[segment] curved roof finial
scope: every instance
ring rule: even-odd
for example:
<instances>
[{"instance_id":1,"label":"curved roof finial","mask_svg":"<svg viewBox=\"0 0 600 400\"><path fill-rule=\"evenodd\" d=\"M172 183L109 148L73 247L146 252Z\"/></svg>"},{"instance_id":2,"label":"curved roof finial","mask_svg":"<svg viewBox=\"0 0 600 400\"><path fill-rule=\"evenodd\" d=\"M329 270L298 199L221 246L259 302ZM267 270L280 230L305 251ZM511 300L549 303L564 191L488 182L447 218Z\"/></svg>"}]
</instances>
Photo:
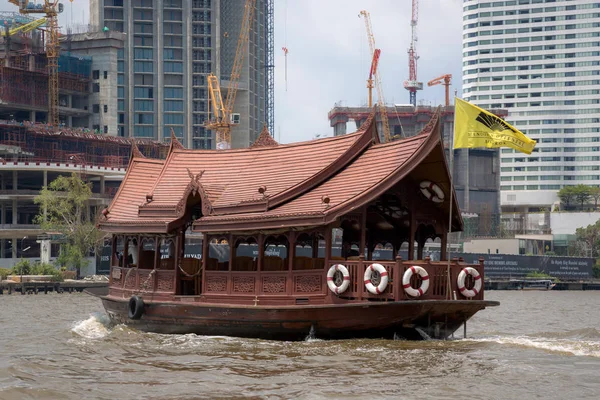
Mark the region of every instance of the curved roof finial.
<instances>
[{"instance_id":1,"label":"curved roof finial","mask_svg":"<svg viewBox=\"0 0 600 400\"><path fill-rule=\"evenodd\" d=\"M261 132L256 140L250 147L252 148L261 147L278 146L279 144L271 135L269 132L266 124L265 123Z\"/></svg>"},{"instance_id":2,"label":"curved roof finial","mask_svg":"<svg viewBox=\"0 0 600 400\"><path fill-rule=\"evenodd\" d=\"M172 150L177 149L184 149L184 147L179 141L175 135L173 128L171 128L171 144L169 152L169 154Z\"/></svg>"},{"instance_id":3,"label":"curved roof finial","mask_svg":"<svg viewBox=\"0 0 600 400\"><path fill-rule=\"evenodd\" d=\"M135 138L131 137L133 138L130 138L131 144L131 153L130 158L145 158L145 157L141 151L139 149L136 142Z\"/></svg>"}]
</instances>

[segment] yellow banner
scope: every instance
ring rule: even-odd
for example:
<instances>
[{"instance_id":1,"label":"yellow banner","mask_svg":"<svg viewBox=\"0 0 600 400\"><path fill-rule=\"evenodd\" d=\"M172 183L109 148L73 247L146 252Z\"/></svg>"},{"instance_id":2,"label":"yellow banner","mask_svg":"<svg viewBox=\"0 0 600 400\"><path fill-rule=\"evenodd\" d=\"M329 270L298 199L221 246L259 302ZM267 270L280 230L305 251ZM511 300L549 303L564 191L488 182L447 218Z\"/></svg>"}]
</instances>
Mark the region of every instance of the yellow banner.
<instances>
[{"instance_id":1,"label":"yellow banner","mask_svg":"<svg viewBox=\"0 0 600 400\"><path fill-rule=\"evenodd\" d=\"M459 98L455 98L455 116L454 139L454 148L488 148L509 147L527 154L531 154L537 142L529 138L502 119L491 113Z\"/></svg>"}]
</instances>

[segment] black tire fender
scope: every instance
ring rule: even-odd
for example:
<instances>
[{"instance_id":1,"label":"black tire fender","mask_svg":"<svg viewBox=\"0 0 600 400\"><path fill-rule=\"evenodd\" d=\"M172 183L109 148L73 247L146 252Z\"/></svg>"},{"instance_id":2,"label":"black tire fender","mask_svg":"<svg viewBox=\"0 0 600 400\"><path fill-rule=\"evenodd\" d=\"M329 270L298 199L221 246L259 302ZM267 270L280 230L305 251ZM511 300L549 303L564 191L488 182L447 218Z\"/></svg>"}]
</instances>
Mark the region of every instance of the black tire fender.
<instances>
[{"instance_id":1,"label":"black tire fender","mask_svg":"<svg viewBox=\"0 0 600 400\"><path fill-rule=\"evenodd\" d=\"M144 308L145 306L142 298L134 295L130 299L128 305L128 317L131 319L136 320L140 319L144 312Z\"/></svg>"}]
</instances>

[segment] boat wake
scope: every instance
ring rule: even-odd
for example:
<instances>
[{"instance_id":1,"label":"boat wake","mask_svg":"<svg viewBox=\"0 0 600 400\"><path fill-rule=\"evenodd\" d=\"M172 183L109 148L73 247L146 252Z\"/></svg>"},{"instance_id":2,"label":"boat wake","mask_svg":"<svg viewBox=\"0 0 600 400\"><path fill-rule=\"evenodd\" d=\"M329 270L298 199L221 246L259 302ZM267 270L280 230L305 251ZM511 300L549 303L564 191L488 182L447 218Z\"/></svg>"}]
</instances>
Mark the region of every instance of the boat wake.
<instances>
[{"instance_id":1,"label":"boat wake","mask_svg":"<svg viewBox=\"0 0 600 400\"><path fill-rule=\"evenodd\" d=\"M464 341L469 341L483 343L495 343L503 345L541 350L549 352L568 354L575 356L580 356L600 358L600 341L596 340L583 340L579 338L570 337L566 338L521 336L515 337L498 336L498 337L481 338L473 339L464 339Z\"/></svg>"},{"instance_id":2,"label":"boat wake","mask_svg":"<svg viewBox=\"0 0 600 400\"><path fill-rule=\"evenodd\" d=\"M70 331L81 337L87 339L100 339L105 337L110 334L109 323L109 317L102 313L95 313L85 320L81 321L75 323Z\"/></svg>"}]
</instances>

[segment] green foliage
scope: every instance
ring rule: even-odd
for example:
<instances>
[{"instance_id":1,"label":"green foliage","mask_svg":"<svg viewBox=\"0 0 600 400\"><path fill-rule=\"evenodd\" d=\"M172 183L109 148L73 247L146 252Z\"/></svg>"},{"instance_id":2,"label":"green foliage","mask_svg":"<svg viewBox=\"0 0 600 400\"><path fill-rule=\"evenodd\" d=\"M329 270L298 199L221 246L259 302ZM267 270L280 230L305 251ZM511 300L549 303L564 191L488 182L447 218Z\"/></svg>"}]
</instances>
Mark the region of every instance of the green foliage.
<instances>
[{"instance_id":1,"label":"green foliage","mask_svg":"<svg viewBox=\"0 0 600 400\"><path fill-rule=\"evenodd\" d=\"M571 204L575 199L575 195L574 188L573 186L566 186L559 190L558 194L559 200L560 198L561 203L564 203L565 208L569 208Z\"/></svg>"},{"instance_id":2,"label":"green foliage","mask_svg":"<svg viewBox=\"0 0 600 400\"><path fill-rule=\"evenodd\" d=\"M579 184L573 188L573 191L575 199L580 203L581 207L590 199L591 195L590 187L582 184Z\"/></svg>"},{"instance_id":3,"label":"green foliage","mask_svg":"<svg viewBox=\"0 0 600 400\"><path fill-rule=\"evenodd\" d=\"M598 202L600 199L600 187L594 186L592 187L590 187L590 197L594 199L594 205L596 211L598 208Z\"/></svg>"},{"instance_id":4,"label":"green foliage","mask_svg":"<svg viewBox=\"0 0 600 400\"><path fill-rule=\"evenodd\" d=\"M593 277L597 279L600 279L600 264L599 262L600 260L597 259L592 271L593 273Z\"/></svg>"},{"instance_id":5,"label":"green foliage","mask_svg":"<svg viewBox=\"0 0 600 400\"><path fill-rule=\"evenodd\" d=\"M546 273L538 271L530 271L526 276L526 278L539 279L551 279L555 282L559 281L558 280L558 279Z\"/></svg>"},{"instance_id":6,"label":"green foliage","mask_svg":"<svg viewBox=\"0 0 600 400\"><path fill-rule=\"evenodd\" d=\"M586 226L588 227L576 228L576 238L575 255L586 257L598 257L598 247L600 239L600 220L594 224Z\"/></svg>"},{"instance_id":7,"label":"green foliage","mask_svg":"<svg viewBox=\"0 0 600 400\"><path fill-rule=\"evenodd\" d=\"M557 255L556 252L552 251L546 251L544 254L544 255L549 256L555 256Z\"/></svg>"},{"instance_id":8,"label":"green foliage","mask_svg":"<svg viewBox=\"0 0 600 400\"><path fill-rule=\"evenodd\" d=\"M32 265L28 259L22 259L14 265L12 269L12 274L19 275L31 275L32 273Z\"/></svg>"},{"instance_id":9,"label":"green foliage","mask_svg":"<svg viewBox=\"0 0 600 400\"><path fill-rule=\"evenodd\" d=\"M60 176L42 189L39 195L35 198L34 202L40 205L40 214L35 218L35 222L40 224L42 230L62 233L64 240L58 260L58 266L76 269L79 275L80 268L87 265L86 255L90 252L98 249L101 243L103 235L96 227L96 220L87 215L87 207L92 193L91 184L84 182L76 173L69 176Z\"/></svg>"},{"instance_id":10,"label":"green foliage","mask_svg":"<svg viewBox=\"0 0 600 400\"><path fill-rule=\"evenodd\" d=\"M10 275L12 270L11 269L1 268L0 269L0 280L4 280L7 279L7 276Z\"/></svg>"}]
</instances>

